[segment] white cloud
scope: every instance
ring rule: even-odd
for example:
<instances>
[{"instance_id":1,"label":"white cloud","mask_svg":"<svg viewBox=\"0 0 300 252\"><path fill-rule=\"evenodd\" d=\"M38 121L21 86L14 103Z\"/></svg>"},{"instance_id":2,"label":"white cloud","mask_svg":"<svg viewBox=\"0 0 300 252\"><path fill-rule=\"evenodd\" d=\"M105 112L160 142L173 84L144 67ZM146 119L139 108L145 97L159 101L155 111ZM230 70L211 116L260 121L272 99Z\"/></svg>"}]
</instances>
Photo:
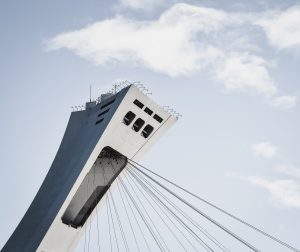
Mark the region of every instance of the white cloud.
<instances>
[{"instance_id":1,"label":"white cloud","mask_svg":"<svg viewBox=\"0 0 300 252\"><path fill-rule=\"evenodd\" d=\"M146 10L150 10L157 6L158 6L164 3L166 1L162 0L120 0L120 2L121 6L132 9L137 10L142 10L140 9Z\"/></svg>"},{"instance_id":2,"label":"white cloud","mask_svg":"<svg viewBox=\"0 0 300 252\"><path fill-rule=\"evenodd\" d=\"M275 168L277 171L283 174L285 174L296 178L300 178L300 169L292 165L277 165Z\"/></svg>"},{"instance_id":3,"label":"white cloud","mask_svg":"<svg viewBox=\"0 0 300 252\"><path fill-rule=\"evenodd\" d=\"M290 8L284 11L280 11L272 12L259 19L256 23L263 28L271 44L272 45L279 49L293 49L300 50L300 6L298 5Z\"/></svg>"},{"instance_id":4,"label":"white cloud","mask_svg":"<svg viewBox=\"0 0 300 252\"><path fill-rule=\"evenodd\" d=\"M276 156L277 155L278 147L268 142L261 142L259 143L253 144L251 147L252 152L255 156L267 158L272 158Z\"/></svg>"},{"instance_id":5,"label":"white cloud","mask_svg":"<svg viewBox=\"0 0 300 252\"><path fill-rule=\"evenodd\" d=\"M93 62L97 65L102 65L110 63L124 62L149 68L155 71L164 73L173 76L193 74L206 66L214 63L219 57L223 57L223 50L212 44L201 42L196 39L198 33L208 34L219 29L232 20L229 15L222 11L207 8L197 7L185 4L176 4L162 14L158 20L150 21L138 21L118 16L112 19L97 22L82 29L76 31L59 34L50 40L50 49L56 49L66 48L71 50L81 57Z\"/></svg>"},{"instance_id":6,"label":"white cloud","mask_svg":"<svg viewBox=\"0 0 300 252\"><path fill-rule=\"evenodd\" d=\"M297 101L297 97L295 96L277 96L273 97L272 97L269 102L272 107L275 107L285 109L289 109L295 106Z\"/></svg>"},{"instance_id":7,"label":"white cloud","mask_svg":"<svg viewBox=\"0 0 300 252\"><path fill-rule=\"evenodd\" d=\"M292 180L270 180L260 177L252 176L248 176L250 177L244 177L243 179L249 182L254 185L261 187L265 189L269 192L271 196L271 200L275 203L286 207L295 207L300 208L300 186L296 181Z\"/></svg>"},{"instance_id":8,"label":"white cloud","mask_svg":"<svg viewBox=\"0 0 300 252\"><path fill-rule=\"evenodd\" d=\"M114 18L96 22L79 30L59 34L49 41L49 48L55 50L65 48L74 52L79 56L98 65L108 65L124 63L136 67L142 67L174 77L182 75L188 76L201 72L206 72L215 80L222 83L226 90L260 95L269 101L271 106L282 108L292 108L296 102L296 96L279 96L278 88L270 75L268 62L263 56L258 54L257 45L253 42L251 37L258 30L250 28L258 25L266 31L267 24L263 14L254 14L234 13L216 9L190 5L179 2L163 12L157 20L146 21L142 20L135 20L120 16ZM123 4L137 9L147 5L151 0L123 0ZM158 0L152 3L162 2Z\"/></svg>"},{"instance_id":9,"label":"white cloud","mask_svg":"<svg viewBox=\"0 0 300 252\"><path fill-rule=\"evenodd\" d=\"M278 91L273 81L270 76L266 67L267 63L263 58L257 56L246 54L237 54L229 57L225 60L225 63L219 71L217 71L216 75L219 80L223 82L227 90L234 91L238 91L250 93L256 92L256 93L268 96L274 95Z\"/></svg>"}]
</instances>

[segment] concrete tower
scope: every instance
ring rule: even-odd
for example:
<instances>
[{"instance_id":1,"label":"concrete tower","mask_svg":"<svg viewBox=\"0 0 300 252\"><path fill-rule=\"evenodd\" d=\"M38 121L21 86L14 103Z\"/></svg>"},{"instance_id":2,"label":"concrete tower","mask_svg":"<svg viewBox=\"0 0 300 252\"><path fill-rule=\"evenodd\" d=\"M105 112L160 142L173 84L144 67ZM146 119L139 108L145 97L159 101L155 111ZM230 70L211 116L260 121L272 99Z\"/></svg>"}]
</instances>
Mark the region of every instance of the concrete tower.
<instances>
[{"instance_id":1,"label":"concrete tower","mask_svg":"<svg viewBox=\"0 0 300 252\"><path fill-rule=\"evenodd\" d=\"M72 112L61 144L51 167L37 194L23 218L1 251L5 252L10 251L16 252L49 251L72 251L76 245L92 213L115 179L126 165L128 159L139 161L145 153L176 120L174 116L165 111L144 94L134 85L130 85L116 94L110 94L102 95L99 102L87 102L85 110Z\"/></svg>"}]
</instances>

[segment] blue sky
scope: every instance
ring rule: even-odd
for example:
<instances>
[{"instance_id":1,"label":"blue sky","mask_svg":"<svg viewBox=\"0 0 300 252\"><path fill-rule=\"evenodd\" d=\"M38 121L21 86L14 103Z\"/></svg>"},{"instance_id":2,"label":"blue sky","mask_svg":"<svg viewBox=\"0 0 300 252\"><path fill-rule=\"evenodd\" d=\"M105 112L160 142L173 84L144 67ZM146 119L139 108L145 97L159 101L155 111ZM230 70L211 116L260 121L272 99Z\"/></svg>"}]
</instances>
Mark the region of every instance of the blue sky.
<instances>
[{"instance_id":1,"label":"blue sky","mask_svg":"<svg viewBox=\"0 0 300 252\"><path fill-rule=\"evenodd\" d=\"M294 1L204 1L131 0L109 1L29 1L23 2L3 0L0 4L1 55L0 59L1 73L0 77L1 153L0 164L2 175L0 180L1 215L5 216L0 233L0 247L4 244L22 217L38 189L51 164L64 132L73 105L82 105L89 97L89 85L93 85L93 99L108 90L116 80L142 81L152 92L154 98L159 104L171 106L183 115L177 123L146 156L143 163L153 169L254 224L292 244L299 248L300 218L300 199L299 120L300 5ZM258 245L268 251L283 251L281 247L273 246L257 237ZM248 230L242 230L246 236L256 239Z\"/></svg>"}]
</instances>

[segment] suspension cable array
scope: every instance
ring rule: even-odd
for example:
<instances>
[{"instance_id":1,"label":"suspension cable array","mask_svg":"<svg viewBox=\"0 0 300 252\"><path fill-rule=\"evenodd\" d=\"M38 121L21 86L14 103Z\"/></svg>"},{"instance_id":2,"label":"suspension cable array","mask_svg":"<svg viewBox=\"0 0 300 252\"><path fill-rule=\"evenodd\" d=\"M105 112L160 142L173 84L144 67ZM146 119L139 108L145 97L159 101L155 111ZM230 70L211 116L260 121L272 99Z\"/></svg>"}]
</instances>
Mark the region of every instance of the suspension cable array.
<instances>
[{"instance_id":1,"label":"suspension cable array","mask_svg":"<svg viewBox=\"0 0 300 252\"><path fill-rule=\"evenodd\" d=\"M265 251L265 247L260 249L253 245L253 241L248 241L237 234L206 213L196 205L198 200L210 207L251 229L264 237L281 245L285 248L292 251L300 252L300 250L283 241L252 225L247 222L173 182L142 165L128 158L128 163L106 194L102 204L106 207L106 211L99 211L96 206L95 212L97 219L97 251L159 251L163 252L184 251L206 251L210 252L219 251L227 252L240 250L244 248L245 251ZM84 247L84 251L89 251L90 247L91 223L89 233L85 228ZM103 180L107 182L105 168L103 168ZM187 195L192 196L196 201L188 200ZM113 163L110 163L112 169L115 170ZM106 232L107 237L103 237ZM101 239L100 233L99 229L101 229Z\"/></svg>"}]
</instances>

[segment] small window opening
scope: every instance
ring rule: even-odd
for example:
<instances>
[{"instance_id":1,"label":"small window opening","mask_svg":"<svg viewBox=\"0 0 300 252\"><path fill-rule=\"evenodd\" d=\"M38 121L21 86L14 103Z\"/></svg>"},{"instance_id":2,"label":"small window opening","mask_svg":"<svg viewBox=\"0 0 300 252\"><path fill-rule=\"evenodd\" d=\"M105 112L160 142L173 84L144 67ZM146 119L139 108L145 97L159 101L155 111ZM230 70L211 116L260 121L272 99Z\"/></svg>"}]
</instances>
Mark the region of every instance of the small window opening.
<instances>
[{"instance_id":1,"label":"small window opening","mask_svg":"<svg viewBox=\"0 0 300 252\"><path fill-rule=\"evenodd\" d=\"M144 104L138 100L136 98L133 103L137 106L142 109L144 106Z\"/></svg>"},{"instance_id":2,"label":"small window opening","mask_svg":"<svg viewBox=\"0 0 300 252\"><path fill-rule=\"evenodd\" d=\"M107 109L99 114L98 113L98 117L99 117L105 114L109 111L109 108Z\"/></svg>"},{"instance_id":3,"label":"small window opening","mask_svg":"<svg viewBox=\"0 0 300 252\"><path fill-rule=\"evenodd\" d=\"M160 123L164 120L159 116L156 114L152 117Z\"/></svg>"},{"instance_id":4,"label":"small window opening","mask_svg":"<svg viewBox=\"0 0 300 252\"><path fill-rule=\"evenodd\" d=\"M133 112L129 111L124 117L123 119L123 123L126 125L130 125L133 120L134 120L135 116L136 116Z\"/></svg>"},{"instance_id":5,"label":"small window opening","mask_svg":"<svg viewBox=\"0 0 300 252\"><path fill-rule=\"evenodd\" d=\"M98 124L102 122L104 118L99 119L98 122L97 120L95 124L97 125Z\"/></svg>"},{"instance_id":6,"label":"small window opening","mask_svg":"<svg viewBox=\"0 0 300 252\"><path fill-rule=\"evenodd\" d=\"M149 124L146 126L145 127L142 131L142 136L144 136L146 138L150 137L149 136L152 132L154 128L150 125Z\"/></svg>"},{"instance_id":7,"label":"small window opening","mask_svg":"<svg viewBox=\"0 0 300 252\"><path fill-rule=\"evenodd\" d=\"M132 127L134 131L138 132L142 127L144 125L145 121L140 118L138 118L133 125L133 127Z\"/></svg>"},{"instance_id":8,"label":"small window opening","mask_svg":"<svg viewBox=\"0 0 300 252\"><path fill-rule=\"evenodd\" d=\"M147 107L144 109L145 112L151 116L153 113L153 111Z\"/></svg>"},{"instance_id":9,"label":"small window opening","mask_svg":"<svg viewBox=\"0 0 300 252\"><path fill-rule=\"evenodd\" d=\"M115 99L114 99L110 101L100 107L100 109L102 109L112 104L113 102L114 104Z\"/></svg>"}]
</instances>

